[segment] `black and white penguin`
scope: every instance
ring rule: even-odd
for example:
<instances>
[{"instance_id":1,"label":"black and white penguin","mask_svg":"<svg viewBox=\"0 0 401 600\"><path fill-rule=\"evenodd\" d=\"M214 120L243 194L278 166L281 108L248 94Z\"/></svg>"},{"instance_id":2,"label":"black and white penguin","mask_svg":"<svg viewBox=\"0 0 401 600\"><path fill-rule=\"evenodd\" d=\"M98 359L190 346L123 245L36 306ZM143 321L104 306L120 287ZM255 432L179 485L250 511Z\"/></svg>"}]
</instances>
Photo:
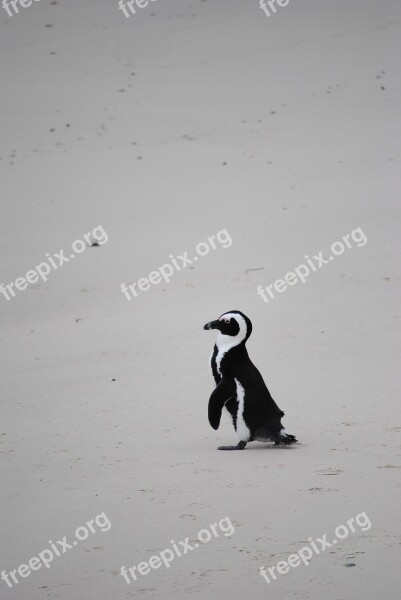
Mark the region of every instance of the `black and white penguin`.
<instances>
[{"instance_id":1,"label":"black and white penguin","mask_svg":"<svg viewBox=\"0 0 401 600\"><path fill-rule=\"evenodd\" d=\"M218 320L209 322L204 325L205 330L215 329L219 331L212 355L210 360L212 372L216 386L209 399L208 412L210 424L216 431L219 427L223 406L227 409L231 416L236 431L240 440L237 446L220 446L218 450L243 450L249 441L275 442L276 445L290 445L297 442L296 438L286 432L281 423L281 419L284 415L272 398L260 373L251 361L245 345L252 332L252 324L249 318L240 311L234 310L223 314Z\"/></svg>"}]
</instances>

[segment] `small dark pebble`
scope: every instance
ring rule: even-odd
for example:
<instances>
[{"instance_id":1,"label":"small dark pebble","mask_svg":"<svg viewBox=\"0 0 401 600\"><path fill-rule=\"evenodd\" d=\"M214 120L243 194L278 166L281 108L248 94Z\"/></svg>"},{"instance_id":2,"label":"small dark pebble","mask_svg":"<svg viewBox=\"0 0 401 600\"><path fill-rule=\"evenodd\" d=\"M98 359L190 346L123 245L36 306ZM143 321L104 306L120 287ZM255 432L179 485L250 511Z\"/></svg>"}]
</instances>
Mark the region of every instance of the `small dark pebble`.
<instances>
[{"instance_id":1,"label":"small dark pebble","mask_svg":"<svg viewBox=\"0 0 401 600\"><path fill-rule=\"evenodd\" d=\"M354 567L356 566L355 563L346 563L345 566L348 567Z\"/></svg>"},{"instance_id":2,"label":"small dark pebble","mask_svg":"<svg viewBox=\"0 0 401 600\"><path fill-rule=\"evenodd\" d=\"M96 240L92 242L91 247L98 247L100 246L98 242Z\"/></svg>"},{"instance_id":3,"label":"small dark pebble","mask_svg":"<svg viewBox=\"0 0 401 600\"><path fill-rule=\"evenodd\" d=\"M114 381L113 382L117 380L114 378L110 381Z\"/></svg>"}]
</instances>

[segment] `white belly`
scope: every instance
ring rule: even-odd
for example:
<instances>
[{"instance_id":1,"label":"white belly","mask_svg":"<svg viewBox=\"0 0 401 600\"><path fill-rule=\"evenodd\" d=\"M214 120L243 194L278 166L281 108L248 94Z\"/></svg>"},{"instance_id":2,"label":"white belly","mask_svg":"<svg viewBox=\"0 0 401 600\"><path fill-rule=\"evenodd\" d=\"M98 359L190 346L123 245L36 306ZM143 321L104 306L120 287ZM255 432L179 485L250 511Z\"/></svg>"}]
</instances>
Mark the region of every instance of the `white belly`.
<instances>
[{"instance_id":1,"label":"white belly","mask_svg":"<svg viewBox=\"0 0 401 600\"><path fill-rule=\"evenodd\" d=\"M250 437L250 431L245 422L243 417L244 407L244 400L245 392L243 387L239 381L235 379L237 395L238 405L238 410L236 424L236 430L239 437L240 441L249 441Z\"/></svg>"}]
</instances>

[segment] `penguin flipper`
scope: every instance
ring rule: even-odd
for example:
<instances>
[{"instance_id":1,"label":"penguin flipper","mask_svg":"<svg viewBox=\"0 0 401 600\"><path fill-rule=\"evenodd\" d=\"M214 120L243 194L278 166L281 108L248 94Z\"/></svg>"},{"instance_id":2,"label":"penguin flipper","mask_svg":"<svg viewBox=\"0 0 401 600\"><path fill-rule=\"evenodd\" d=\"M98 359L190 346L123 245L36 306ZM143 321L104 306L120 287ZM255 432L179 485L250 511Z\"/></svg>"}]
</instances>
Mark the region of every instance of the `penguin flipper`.
<instances>
[{"instance_id":1,"label":"penguin flipper","mask_svg":"<svg viewBox=\"0 0 401 600\"><path fill-rule=\"evenodd\" d=\"M236 394L236 385L234 379L228 378L222 378L222 379L210 396L208 407L208 414L209 422L213 429L217 430L219 428L222 410L227 401Z\"/></svg>"}]
</instances>

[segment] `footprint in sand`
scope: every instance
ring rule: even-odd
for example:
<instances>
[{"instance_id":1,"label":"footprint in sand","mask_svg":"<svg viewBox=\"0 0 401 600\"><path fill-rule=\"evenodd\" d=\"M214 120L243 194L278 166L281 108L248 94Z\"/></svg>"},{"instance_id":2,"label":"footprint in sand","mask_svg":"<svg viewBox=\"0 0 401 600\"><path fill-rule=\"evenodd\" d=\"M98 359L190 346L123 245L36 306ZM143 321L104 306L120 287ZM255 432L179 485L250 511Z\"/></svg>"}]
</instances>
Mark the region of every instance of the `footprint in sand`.
<instances>
[{"instance_id":1,"label":"footprint in sand","mask_svg":"<svg viewBox=\"0 0 401 600\"><path fill-rule=\"evenodd\" d=\"M308 489L311 493L322 492L327 492L338 491L338 489L332 488L314 487Z\"/></svg>"},{"instance_id":2,"label":"footprint in sand","mask_svg":"<svg viewBox=\"0 0 401 600\"><path fill-rule=\"evenodd\" d=\"M321 475L338 475L342 473L343 473L343 471L338 469L334 469L328 468L330 469L325 469L317 471L315 472Z\"/></svg>"}]
</instances>

